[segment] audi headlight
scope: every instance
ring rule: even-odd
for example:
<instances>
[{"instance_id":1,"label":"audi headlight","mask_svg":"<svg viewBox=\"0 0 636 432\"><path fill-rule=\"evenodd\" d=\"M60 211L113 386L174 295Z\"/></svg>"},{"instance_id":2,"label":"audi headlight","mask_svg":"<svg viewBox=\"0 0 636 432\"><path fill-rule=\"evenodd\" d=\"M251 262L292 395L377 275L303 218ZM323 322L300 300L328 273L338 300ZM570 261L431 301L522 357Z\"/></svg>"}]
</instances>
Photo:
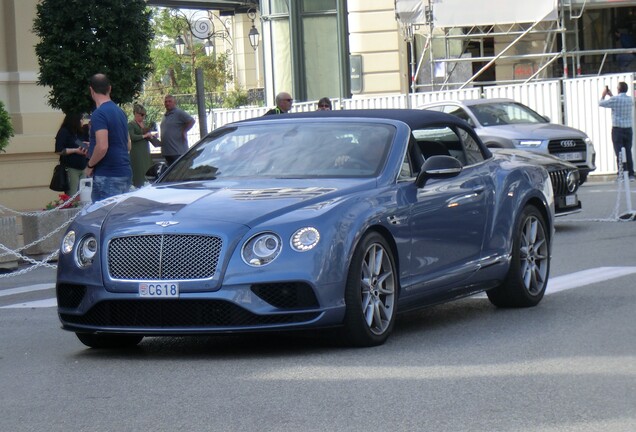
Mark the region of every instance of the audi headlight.
<instances>
[{"instance_id":1,"label":"audi headlight","mask_svg":"<svg viewBox=\"0 0 636 432\"><path fill-rule=\"evenodd\" d=\"M292 248L298 252L302 252L310 250L314 248L318 243L320 239L319 231L315 228L311 227L305 227L296 231L293 235L290 242Z\"/></svg>"},{"instance_id":2,"label":"audi headlight","mask_svg":"<svg viewBox=\"0 0 636 432\"><path fill-rule=\"evenodd\" d=\"M71 229L64 237L62 241L61 251L63 254L67 254L71 252L72 252L75 242L76 236L75 232Z\"/></svg>"},{"instance_id":3,"label":"audi headlight","mask_svg":"<svg viewBox=\"0 0 636 432\"><path fill-rule=\"evenodd\" d=\"M254 236L245 243L242 249L242 258L246 264L256 267L266 265L273 261L280 253L282 249L282 245L280 237L273 233L261 233Z\"/></svg>"},{"instance_id":4,"label":"audi headlight","mask_svg":"<svg viewBox=\"0 0 636 432\"><path fill-rule=\"evenodd\" d=\"M541 146L542 142L541 140L532 140L526 139L528 140L518 140L518 145L521 147L537 147Z\"/></svg>"},{"instance_id":5,"label":"audi headlight","mask_svg":"<svg viewBox=\"0 0 636 432\"><path fill-rule=\"evenodd\" d=\"M95 257L97 253L98 248L98 244L96 239L93 235L88 235L80 240L78 244L77 253L77 262L80 267L86 267L92 264Z\"/></svg>"}]
</instances>

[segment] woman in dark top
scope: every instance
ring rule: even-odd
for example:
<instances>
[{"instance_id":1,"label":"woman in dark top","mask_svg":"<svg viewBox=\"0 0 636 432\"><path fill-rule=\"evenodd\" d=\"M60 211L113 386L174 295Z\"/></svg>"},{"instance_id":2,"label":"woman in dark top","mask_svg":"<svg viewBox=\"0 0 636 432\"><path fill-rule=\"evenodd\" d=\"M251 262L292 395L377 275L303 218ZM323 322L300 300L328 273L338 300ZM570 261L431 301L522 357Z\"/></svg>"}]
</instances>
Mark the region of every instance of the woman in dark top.
<instances>
[{"instance_id":1,"label":"woman in dark top","mask_svg":"<svg viewBox=\"0 0 636 432\"><path fill-rule=\"evenodd\" d=\"M60 163L65 167L69 181L69 190L65 192L69 195L73 195L79 190L79 180L84 177L84 171L87 161L86 157L87 153L87 148L85 144L82 140L82 127L80 114L67 114L64 119L55 139L55 153L60 155Z\"/></svg>"}]
</instances>

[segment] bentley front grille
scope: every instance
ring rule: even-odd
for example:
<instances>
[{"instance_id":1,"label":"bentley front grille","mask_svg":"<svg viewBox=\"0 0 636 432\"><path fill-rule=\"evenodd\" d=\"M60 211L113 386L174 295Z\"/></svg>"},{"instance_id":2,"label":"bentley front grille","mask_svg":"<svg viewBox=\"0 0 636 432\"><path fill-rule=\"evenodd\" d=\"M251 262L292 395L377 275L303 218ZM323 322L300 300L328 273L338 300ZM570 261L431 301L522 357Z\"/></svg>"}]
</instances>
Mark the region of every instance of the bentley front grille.
<instances>
[{"instance_id":1,"label":"bentley front grille","mask_svg":"<svg viewBox=\"0 0 636 432\"><path fill-rule=\"evenodd\" d=\"M191 280L212 278L216 272L218 261L222 247L222 240L214 236L190 235L145 235L141 236L130 236L115 238L111 240L108 246L108 271L111 278L121 280Z\"/></svg>"}]
</instances>

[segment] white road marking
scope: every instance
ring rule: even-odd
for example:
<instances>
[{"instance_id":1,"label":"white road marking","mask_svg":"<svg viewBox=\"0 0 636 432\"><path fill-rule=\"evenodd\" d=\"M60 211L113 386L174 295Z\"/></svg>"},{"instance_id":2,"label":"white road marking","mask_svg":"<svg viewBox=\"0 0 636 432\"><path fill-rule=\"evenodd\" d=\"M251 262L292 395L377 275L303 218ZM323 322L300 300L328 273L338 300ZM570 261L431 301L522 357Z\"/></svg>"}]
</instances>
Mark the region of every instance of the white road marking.
<instances>
[{"instance_id":1,"label":"white road marking","mask_svg":"<svg viewBox=\"0 0 636 432\"><path fill-rule=\"evenodd\" d=\"M39 284L3 290L0 290L0 297L18 294L29 292L51 289L55 288L55 284Z\"/></svg>"},{"instance_id":2,"label":"white road marking","mask_svg":"<svg viewBox=\"0 0 636 432\"><path fill-rule=\"evenodd\" d=\"M11 309L24 308L44 308L57 307L56 298L51 298L47 299L15 304L2 307L0 309L6 309L13 308Z\"/></svg>"},{"instance_id":3,"label":"white road marking","mask_svg":"<svg viewBox=\"0 0 636 432\"><path fill-rule=\"evenodd\" d=\"M550 295L559 292L609 280L630 275L636 273L636 267L600 267L598 268L590 269L555 277L549 279L545 295ZM56 298L50 298L41 300L19 303L0 307L0 309L19 308L36 308L57 307ZM4 290L0 290L0 297L55 288L55 284L39 284L35 285ZM482 293L475 296L477 298L485 298L486 294Z\"/></svg>"},{"instance_id":4,"label":"white road marking","mask_svg":"<svg viewBox=\"0 0 636 432\"><path fill-rule=\"evenodd\" d=\"M600 267L598 268L590 269L552 278L549 279L545 295L580 287L617 278L636 273L636 267Z\"/></svg>"}]
</instances>

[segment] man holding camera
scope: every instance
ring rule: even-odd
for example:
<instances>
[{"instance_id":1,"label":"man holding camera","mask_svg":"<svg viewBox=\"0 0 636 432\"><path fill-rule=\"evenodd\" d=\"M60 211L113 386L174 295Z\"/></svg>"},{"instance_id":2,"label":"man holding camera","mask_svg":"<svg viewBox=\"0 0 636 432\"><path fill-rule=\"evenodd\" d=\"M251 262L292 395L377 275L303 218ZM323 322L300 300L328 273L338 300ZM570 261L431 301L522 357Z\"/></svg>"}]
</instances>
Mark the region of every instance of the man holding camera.
<instances>
[{"instance_id":1,"label":"man holding camera","mask_svg":"<svg viewBox=\"0 0 636 432\"><path fill-rule=\"evenodd\" d=\"M611 109L612 127L612 138L614 150L617 158L617 163L620 172L621 162L621 149L625 147L626 157L626 167L630 181L635 181L632 154L631 149L633 132L632 125L634 101L632 97L627 95L628 85L624 82L618 82L618 95L613 96L607 85L603 91L599 106ZM609 95L610 99L604 99Z\"/></svg>"}]
</instances>

